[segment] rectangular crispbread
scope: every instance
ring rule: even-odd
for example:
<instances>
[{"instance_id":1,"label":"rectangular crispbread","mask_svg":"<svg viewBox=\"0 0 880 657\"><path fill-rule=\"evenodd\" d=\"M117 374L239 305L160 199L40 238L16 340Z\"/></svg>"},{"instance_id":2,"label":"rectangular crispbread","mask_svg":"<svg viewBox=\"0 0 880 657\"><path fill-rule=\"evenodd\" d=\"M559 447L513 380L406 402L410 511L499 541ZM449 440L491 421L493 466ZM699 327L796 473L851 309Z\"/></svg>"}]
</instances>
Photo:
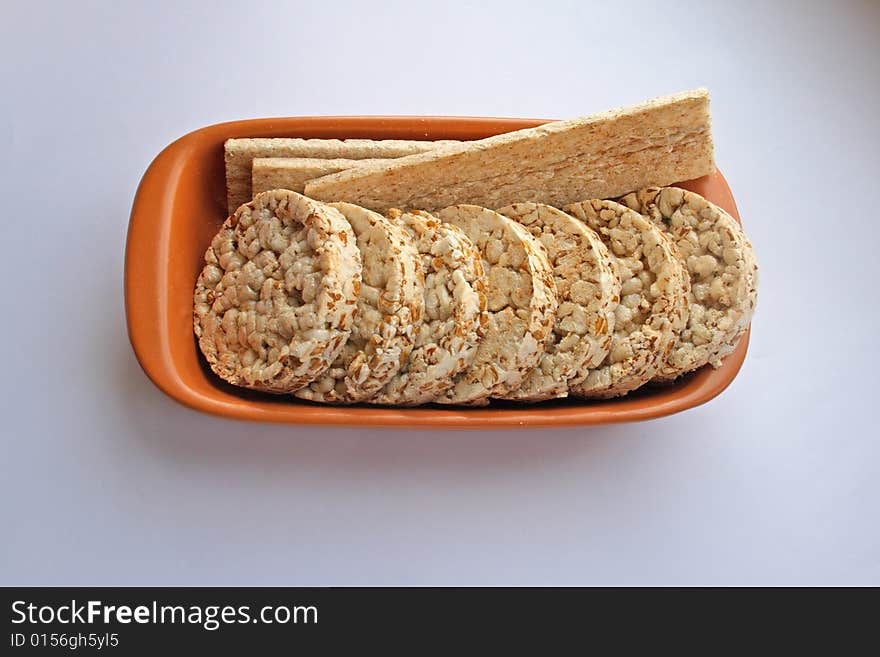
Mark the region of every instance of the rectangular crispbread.
<instances>
[{"instance_id":1,"label":"rectangular crispbread","mask_svg":"<svg viewBox=\"0 0 880 657\"><path fill-rule=\"evenodd\" d=\"M337 159L341 158L353 160L400 157L423 152L445 145L459 142L445 141L375 140L361 139L340 140L336 139L268 138L236 138L225 141L225 156L228 210L231 215L240 204L251 201L251 167L253 159L260 157Z\"/></svg>"},{"instance_id":2,"label":"rectangular crispbread","mask_svg":"<svg viewBox=\"0 0 880 657\"><path fill-rule=\"evenodd\" d=\"M305 194L318 200L351 202L381 212L393 207L434 210L455 204L468 203L495 209L516 202L539 202L559 206L592 198L612 198L646 186L663 185L696 178L714 171L713 145L711 136L708 91L701 89L659 98L625 108L499 135L476 141L447 145L425 153L406 156L388 163L365 165L307 182Z\"/></svg>"},{"instance_id":3,"label":"rectangular crispbread","mask_svg":"<svg viewBox=\"0 0 880 657\"><path fill-rule=\"evenodd\" d=\"M305 183L309 180L353 168L362 164L391 163L392 159L367 159L361 160L341 159L293 158L254 158L252 165L252 195L262 192L277 189L286 189L300 193L304 193Z\"/></svg>"}]
</instances>

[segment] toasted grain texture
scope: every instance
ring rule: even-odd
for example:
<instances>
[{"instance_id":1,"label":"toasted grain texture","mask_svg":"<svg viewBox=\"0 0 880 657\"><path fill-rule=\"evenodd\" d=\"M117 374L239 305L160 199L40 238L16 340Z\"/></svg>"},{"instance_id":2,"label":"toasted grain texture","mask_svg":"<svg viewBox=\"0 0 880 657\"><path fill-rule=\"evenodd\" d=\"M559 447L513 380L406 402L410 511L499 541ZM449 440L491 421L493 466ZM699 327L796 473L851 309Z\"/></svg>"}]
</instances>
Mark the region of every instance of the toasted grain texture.
<instances>
[{"instance_id":1,"label":"toasted grain texture","mask_svg":"<svg viewBox=\"0 0 880 657\"><path fill-rule=\"evenodd\" d=\"M342 349L354 325L361 278L361 260L350 225L337 210L290 191L277 190L259 195L226 220L205 253L205 263L194 292L194 330L201 350L214 372L231 384L268 392L289 393L303 387L327 369Z\"/></svg>"},{"instance_id":2,"label":"toasted grain texture","mask_svg":"<svg viewBox=\"0 0 880 657\"><path fill-rule=\"evenodd\" d=\"M599 236L581 221L556 208L542 204L522 203L500 208L498 212L520 223L545 247L557 288L558 308L551 338L537 366L529 372L521 386L504 396L508 400L537 401L568 396L569 385L580 384L605 358L611 349L616 307L619 301L621 283L613 259Z\"/></svg>"},{"instance_id":3,"label":"toasted grain texture","mask_svg":"<svg viewBox=\"0 0 880 657\"><path fill-rule=\"evenodd\" d=\"M654 378L667 358L678 335L687 321L687 292L689 280L673 242L658 226L632 209L612 201L591 200L566 206L565 211L582 220L599 235L615 259L621 282L621 298L615 310L615 322L611 349L605 360L579 385L570 386L570 394L575 396L605 398L620 396L637 388Z\"/></svg>"},{"instance_id":4,"label":"toasted grain texture","mask_svg":"<svg viewBox=\"0 0 880 657\"><path fill-rule=\"evenodd\" d=\"M447 391L454 384L454 378L472 363L484 331L483 319L487 303L484 287L482 259L479 252L471 240L456 226L441 222L427 212L415 210L408 212L390 210L388 217L409 233L418 251L424 283L425 315L417 333L414 348L400 370L378 395L370 399L370 403L411 406L428 402Z\"/></svg>"},{"instance_id":5,"label":"toasted grain texture","mask_svg":"<svg viewBox=\"0 0 880 657\"><path fill-rule=\"evenodd\" d=\"M348 159L290 158L254 158L252 165L252 195L275 189L288 189L299 193L303 193L307 181L322 176L353 168L363 164L388 163L393 160L387 159L383 160L371 159L358 160Z\"/></svg>"},{"instance_id":6,"label":"toasted grain texture","mask_svg":"<svg viewBox=\"0 0 880 657\"><path fill-rule=\"evenodd\" d=\"M686 266L690 282L688 323L678 337L669 356L655 379L670 380L709 363L716 367L720 366L722 357L732 350L749 325L757 300L757 267L751 245L738 223L722 209L695 193L672 187L644 189L626 196L619 201L650 219L666 231L675 243Z\"/></svg>"},{"instance_id":7,"label":"toasted grain texture","mask_svg":"<svg viewBox=\"0 0 880 657\"><path fill-rule=\"evenodd\" d=\"M424 289L414 246L404 231L381 215L352 204L336 203L331 206L340 212L351 225L362 260L362 281L357 300L357 317L348 340L332 365L313 381L294 393L298 397L312 401L342 404L364 401L379 392L396 373L409 356L422 319L424 307Z\"/></svg>"},{"instance_id":8,"label":"toasted grain texture","mask_svg":"<svg viewBox=\"0 0 880 657\"><path fill-rule=\"evenodd\" d=\"M491 210L473 205L456 205L438 212L438 219L458 226L479 249L483 265L487 298L487 309L485 331L472 364L459 375L450 389L435 399L438 403L457 404L484 403L489 396L502 396L519 387L530 370L538 364L547 342L551 339L557 305L555 282L543 246L520 224Z\"/></svg>"},{"instance_id":9,"label":"toasted grain texture","mask_svg":"<svg viewBox=\"0 0 880 657\"><path fill-rule=\"evenodd\" d=\"M228 213L232 214L238 206L251 200L252 162L254 158L284 158L289 157L306 158L361 160L375 158L395 158L424 152L443 145L458 143L451 141L425 141L346 139L256 138L234 138L226 141L224 146L226 170ZM339 198L334 200L347 201L348 199Z\"/></svg>"},{"instance_id":10,"label":"toasted grain texture","mask_svg":"<svg viewBox=\"0 0 880 657\"><path fill-rule=\"evenodd\" d=\"M409 207L430 210L463 203L495 208L519 202L536 202L559 206L589 198L618 196L648 186L660 186L705 175L714 171L708 91L700 89L567 121L558 121L473 142L443 146L429 152L403 157L389 164L367 165L307 182L306 195L323 200L347 200L382 212L392 207Z\"/></svg>"}]
</instances>

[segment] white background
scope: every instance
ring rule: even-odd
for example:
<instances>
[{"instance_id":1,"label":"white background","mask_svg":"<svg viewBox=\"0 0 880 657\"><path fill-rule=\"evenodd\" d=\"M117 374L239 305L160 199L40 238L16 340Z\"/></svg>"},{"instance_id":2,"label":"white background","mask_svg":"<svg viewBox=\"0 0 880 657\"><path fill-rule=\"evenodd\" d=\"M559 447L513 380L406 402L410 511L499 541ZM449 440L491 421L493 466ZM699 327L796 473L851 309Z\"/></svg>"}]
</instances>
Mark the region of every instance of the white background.
<instances>
[{"instance_id":1,"label":"white background","mask_svg":"<svg viewBox=\"0 0 880 657\"><path fill-rule=\"evenodd\" d=\"M425 4L347 3L5 2L0 23L3 232L2 268L3 434L0 470L0 584L360 585L375 584L880 584L880 442L877 428L878 234L877 195L880 170L880 4L836 3L618 2ZM669 418L635 425L548 431L458 432L323 429L237 423L200 415L165 398L138 369L125 333L122 286L123 249L130 206L140 175L163 146L190 130L220 121L264 116L340 114L453 114L568 118L704 84L712 91L717 160L729 180L761 264L761 289L750 352L740 376L722 396L703 407Z\"/></svg>"}]
</instances>

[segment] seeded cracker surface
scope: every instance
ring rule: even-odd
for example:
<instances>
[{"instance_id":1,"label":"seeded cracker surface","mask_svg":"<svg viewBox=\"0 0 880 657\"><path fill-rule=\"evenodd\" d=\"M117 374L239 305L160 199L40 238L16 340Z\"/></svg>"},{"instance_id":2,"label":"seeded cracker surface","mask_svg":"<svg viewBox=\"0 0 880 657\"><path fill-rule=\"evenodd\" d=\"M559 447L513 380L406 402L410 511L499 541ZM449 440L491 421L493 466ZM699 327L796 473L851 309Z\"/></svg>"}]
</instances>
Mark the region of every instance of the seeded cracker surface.
<instances>
[{"instance_id":1,"label":"seeded cracker surface","mask_svg":"<svg viewBox=\"0 0 880 657\"><path fill-rule=\"evenodd\" d=\"M194 296L194 330L201 349L214 373L234 385L276 393L289 393L305 385L328 368L342 348L354 324L356 304L361 278L361 264L352 229L338 211L293 192L277 190L258 195L253 201L239 207L224 223L205 254L205 265L197 281Z\"/></svg>"},{"instance_id":2,"label":"seeded cracker surface","mask_svg":"<svg viewBox=\"0 0 880 657\"><path fill-rule=\"evenodd\" d=\"M369 401L380 404L411 405L426 403L450 389L457 375L473 362L483 330L482 318L486 311L482 261L478 250L459 228L439 220L426 212L415 210L407 212L391 210L388 217L409 233L419 252L425 292L425 311L424 320L416 334L415 346L408 359L382 392Z\"/></svg>"},{"instance_id":3,"label":"seeded cracker surface","mask_svg":"<svg viewBox=\"0 0 880 657\"><path fill-rule=\"evenodd\" d=\"M675 243L686 265L690 281L689 315L687 324L679 336L657 378L668 381L708 363L718 368L722 357L731 351L748 326L756 305L757 295L757 268L751 245L737 222L723 210L697 194L675 187L645 189L625 196L620 202L646 216L667 232Z\"/></svg>"},{"instance_id":4,"label":"seeded cracker surface","mask_svg":"<svg viewBox=\"0 0 880 657\"><path fill-rule=\"evenodd\" d=\"M573 396L606 398L620 396L643 385L656 375L670 352L677 336L687 322L687 300L688 278L672 241L652 222L633 210L613 201L590 200L566 206L565 211L583 221L599 235L615 259L621 282L621 299L615 311L615 322L611 350L602 365L592 371L581 384L569 388Z\"/></svg>"},{"instance_id":5,"label":"seeded cracker surface","mask_svg":"<svg viewBox=\"0 0 880 657\"><path fill-rule=\"evenodd\" d=\"M337 203L330 206L342 213L353 229L363 265L362 282L357 301L358 313L350 337L332 366L312 382L295 393L300 398L328 403L353 403L366 400L380 391L397 372L409 356L421 323L424 307L424 289L414 246L406 233L383 216L352 204Z\"/></svg>"},{"instance_id":6,"label":"seeded cracker surface","mask_svg":"<svg viewBox=\"0 0 880 657\"><path fill-rule=\"evenodd\" d=\"M616 307L619 301L620 283L613 260L602 240L581 221L556 208L542 204L522 203L500 208L498 212L520 223L545 247L558 291L558 308L552 337L537 367L530 372L521 386L506 395L507 399L535 401L568 396L568 386L580 384L593 369L599 366L608 354L611 346Z\"/></svg>"},{"instance_id":7,"label":"seeded cracker surface","mask_svg":"<svg viewBox=\"0 0 880 657\"><path fill-rule=\"evenodd\" d=\"M490 396L502 396L519 387L530 370L538 364L547 342L551 339L557 305L555 284L552 271L543 248L520 224L494 211L471 205L457 205L442 210L438 215L439 219L458 226L474 243L481 253L487 294L488 310L485 331L472 365L457 376L453 387L435 400L440 403L455 404L483 403Z\"/></svg>"}]
</instances>

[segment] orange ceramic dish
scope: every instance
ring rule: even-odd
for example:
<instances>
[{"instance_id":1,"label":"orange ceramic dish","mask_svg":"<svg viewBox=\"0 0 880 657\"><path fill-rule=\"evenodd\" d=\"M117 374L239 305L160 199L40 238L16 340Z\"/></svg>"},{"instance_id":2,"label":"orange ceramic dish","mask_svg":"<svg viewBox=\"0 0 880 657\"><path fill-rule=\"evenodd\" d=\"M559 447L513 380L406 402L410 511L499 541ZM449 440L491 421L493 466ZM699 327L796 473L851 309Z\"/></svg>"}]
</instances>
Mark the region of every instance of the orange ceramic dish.
<instances>
[{"instance_id":1,"label":"orange ceramic dish","mask_svg":"<svg viewBox=\"0 0 880 657\"><path fill-rule=\"evenodd\" d=\"M239 137L367 138L376 139L476 139L541 124L545 121L526 119L443 117L308 117L247 120L210 126L185 135L162 151L146 171L135 197L128 232L125 261L125 298L128 330L132 346L145 373L164 392L182 404L207 413L244 420L323 425L369 426L485 428L591 425L650 419L675 413L709 401L725 389L738 373L747 352L748 334L718 370L705 367L668 386L646 387L620 399L589 401L569 399L532 405L494 402L489 408L476 409L440 407L396 408L362 406L338 407L311 404L286 396L272 396L234 387L214 376L200 354L193 333L192 312L194 283L203 265L203 253L226 216L226 203L223 146L225 139ZM680 185L697 192L739 218L733 197L720 171Z\"/></svg>"}]
</instances>

